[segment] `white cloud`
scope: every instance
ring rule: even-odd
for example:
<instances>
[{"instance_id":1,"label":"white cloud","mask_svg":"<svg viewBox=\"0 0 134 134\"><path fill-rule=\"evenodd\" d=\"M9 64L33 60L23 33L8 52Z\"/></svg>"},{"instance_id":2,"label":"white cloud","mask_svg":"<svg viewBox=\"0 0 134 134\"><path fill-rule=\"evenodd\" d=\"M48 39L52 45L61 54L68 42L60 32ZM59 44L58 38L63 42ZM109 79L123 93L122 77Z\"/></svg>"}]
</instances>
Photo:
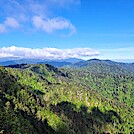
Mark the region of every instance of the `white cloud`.
<instances>
[{"instance_id":1,"label":"white cloud","mask_svg":"<svg viewBox=\"0 0 134 134\"><path fill-rule=\"evenodd\" d=\"M11 54L2 52L1 54L0 52L0 58L13 57L13 55Z\"/></svg>"},{"instance_id":2,"label":"white cloud","mask_svg":"<svg viewBox=\"0 0 134 134\"><path fill-rule=\"evenodd\" d=\"M34 0L25 0L21 1L15 0L8 0L4 1L0 1L0 5L3 19L5 18L5 21L1 23L7 26L5 27L8 27L8 31L10 31L10 28L15 29L20 28L20 24L21 25L21 29L23 28L24 31L31 29L36 28L31 24L34 23L34 26L40 30L41 30L48 33L52 33L55 31L62 30L63 33L67 33L66 30L70 30L70 33L68 34L72 34L76 32L76 30L70 20L63 17L57 17L57 14L55 17L55 12L57 12L57 10L61 10L65 7L72 6L77 4L80 3L80 0L40 0L42 1ZM0 33L2 33L6 30L2 30L0 31L4 31Z\"/></svg>"},{"instance_id":3,"label":"white cloud","mask_svg":"<svg viewBox=\"0 0 134 134\"><path fill-rule=\"evenodd\" d=\"M37 47L37 49L27 48L11 46L12 47L6 47L0 48L0 58L9 57L14 57L36 59L59 59L74 58L78 58L89 57L97 55L99 55L99 52L90 48L82 48L66 49L49 48L38 49Z\"/></svg>"},{"instance_id":4,"label":"white cloud","mask_svg":"<svg viewBox=\"0 0 134 134\"><path fill-rule=\"evenodd\" d=\"M2 24L0 24L0 33L2 33L6 32L6 29L4 25Z\"/></svg>"},{"instance_id":5,"label":"white cloud","mask_svg":"<svg viewBox=\"0 0 134 134\"><path fill-rule=\"evenodd\" d=\"M48 19L42 19L42 18L38 16L34 16L33 19L33 23L36 28L46 32L49 33L51 33L57 30L60 30L69 29L71 34L75 33L76 31L75 27L71 24L69 20L59 17L50 19L46 18Z\"/></svg>"},{"instance_id":6,"label":"white cloud","mask_svg":"<svg viewBox=\"0 0 134 134\"><path fill-rule=\"evenodd\" d=\"M20 26L17 20L11 17L7 17L5 21L1 24L0 25L0 33L3 33L7 31L11 28L12 28L16 29L20 27Z\"/></svg>"},{"instance_id":7,"label":"white cloud","mask_svg":"<svg viewBox=\"0 0 134 134\"><path fill-rule=\"evenodd\" d=\"M16 19L15 19L11 17L7 17L4 23L6 27L7 26L13 28L19 28L19 24Z\"/></svg>"}]
</instances>

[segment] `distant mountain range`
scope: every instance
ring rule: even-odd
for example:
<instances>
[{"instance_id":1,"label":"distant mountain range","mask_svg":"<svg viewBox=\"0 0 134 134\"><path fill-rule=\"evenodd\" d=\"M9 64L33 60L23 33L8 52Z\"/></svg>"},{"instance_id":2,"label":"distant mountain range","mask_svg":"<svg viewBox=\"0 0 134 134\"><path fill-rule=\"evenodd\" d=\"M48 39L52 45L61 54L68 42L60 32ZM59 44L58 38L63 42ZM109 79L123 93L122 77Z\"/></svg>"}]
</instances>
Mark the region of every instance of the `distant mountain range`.
<instances>
[{"instance_id":1,"label":"distant mountain range","mask_svg":"<svg viewBox=\"0 0 134 134\"><path fill-rule=\"evenodd\" d=\"M4 59L0 60L0 65L5 66L13 65L18 64L49 64L56 67L60 67L69 65L79 62L83 61L85 60L74 58L70 58L68 59L54 60L48 60L34 59L16 59L18 60L10 59L12 60L6 59L8 60Z\"/></svg>"},{"instance_id":2,"label":"distant mountain range","mask_svg":"<svg viewBox=\"0 0 134 134\"><path fill-rule=\"evenodd\" d=\"M81 69L85 69L89 71L96 72L106 72L106 71L110 73L110 72L115 73L123 72L124 73L134 73L134 63L127 63L117 62L109 60L104 60L94 59L90 59L92 60L82 61L69 65L70 68Z\"/></svg>"},{"instance_id":3,"label":"distant mountain range","mask_svg":"<svg viewBox=\"0 0 134 134\"><path fill-rule=\"evenodd\" d=\"M109 60L104 60L94 59L86 60L88 61L84 60L75 58L69 58L71 59L55 60L47 60L31 59L27 59L13 60L0 62L0 65L5 66L13 65L18 64L49 64L53 66L58 68L61 67L65 67L79 69L85 69L89 71L96 72L104 72L106 71L110 73L110 72L115 73L123 72L124 73L133 73L134 75L134 63L127 63L117 62Z\"/></svg>"}]
</instances>

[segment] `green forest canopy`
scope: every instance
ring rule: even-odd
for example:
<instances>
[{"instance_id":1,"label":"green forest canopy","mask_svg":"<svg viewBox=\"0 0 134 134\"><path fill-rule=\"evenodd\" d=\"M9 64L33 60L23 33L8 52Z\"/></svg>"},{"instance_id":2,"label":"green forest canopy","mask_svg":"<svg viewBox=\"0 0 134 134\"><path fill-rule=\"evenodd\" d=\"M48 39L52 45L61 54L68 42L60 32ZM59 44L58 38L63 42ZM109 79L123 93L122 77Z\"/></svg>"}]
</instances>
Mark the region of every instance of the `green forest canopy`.
<instances>
[{"instance_id":1,"label":"green forest canopy","mask_svg":"<svg viewBox=\"0 0 134 134\"><path fill-rule=\"evenodd\" d=\"M48 64L44 65L41 64L37 65L38 64L32 65L23 64L7 67L0 67L0 132L3 133L19 134L21 133L25 134L29 133L38 134L47 133L54 134L79 134L102 133L133 133L134 131L134 87L134 75L128 72L124 72L123 70L120 70L120 73L109 72L109 65L108 67L103 64L102 63L101 67L96 65L91 67L88 66L83 68L60 68L58 69ZM97 67L98 71L92 71ZM116 65L114 68L116 69Z\"/></svg>"}]
</instances>

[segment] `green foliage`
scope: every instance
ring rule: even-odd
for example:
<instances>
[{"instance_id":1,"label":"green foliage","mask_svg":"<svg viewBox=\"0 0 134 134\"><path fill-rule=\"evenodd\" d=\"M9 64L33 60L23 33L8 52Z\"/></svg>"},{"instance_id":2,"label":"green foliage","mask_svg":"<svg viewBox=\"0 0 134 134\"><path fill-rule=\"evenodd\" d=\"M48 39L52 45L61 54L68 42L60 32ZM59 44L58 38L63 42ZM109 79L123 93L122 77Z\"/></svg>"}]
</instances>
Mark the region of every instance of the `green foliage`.
<instances>
[{"instance_id":1,"label":"green foliage","mask_svg":"<svg viewBox=\"0 0 134 134\"><path fill-rule=\"evenodd\" d=\"M121 74L110 73L107 71L100 73L82 69L60 69L60 70L49 65L28 65L24 64L22 65L18 65L6 68L0 68L0 133L11 134L25 134L30 133L37 134L41 134L45 133L50 134L79 134L102 133L133 133L133 129L134 123L133 119L134 117L133 100L134 96L134 76L129 74L119 73Z\"/></svg>"}]
</instances>

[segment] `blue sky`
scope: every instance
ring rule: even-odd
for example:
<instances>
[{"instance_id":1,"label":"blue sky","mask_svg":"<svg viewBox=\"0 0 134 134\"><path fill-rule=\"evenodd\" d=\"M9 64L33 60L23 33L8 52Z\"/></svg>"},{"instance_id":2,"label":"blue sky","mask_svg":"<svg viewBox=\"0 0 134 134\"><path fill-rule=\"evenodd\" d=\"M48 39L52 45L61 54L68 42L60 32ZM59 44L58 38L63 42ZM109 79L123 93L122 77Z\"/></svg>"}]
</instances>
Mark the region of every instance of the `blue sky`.
<instances>
[{"instance_id":1,"label":"blue sky","mask_svg":"<svg viewBox=\"0 0 134 134\"><path fill-rule=\"evenodd\" d=\"M29 57L38 58L72 58L83 58L88 59L92 58L109 59L134 59L134 0L110 0L112 1L104 0L22 0L0 0L0 7L1 10L0 15L0 58L8 57L31 58Z\"/></svg>"}]
</instances>

